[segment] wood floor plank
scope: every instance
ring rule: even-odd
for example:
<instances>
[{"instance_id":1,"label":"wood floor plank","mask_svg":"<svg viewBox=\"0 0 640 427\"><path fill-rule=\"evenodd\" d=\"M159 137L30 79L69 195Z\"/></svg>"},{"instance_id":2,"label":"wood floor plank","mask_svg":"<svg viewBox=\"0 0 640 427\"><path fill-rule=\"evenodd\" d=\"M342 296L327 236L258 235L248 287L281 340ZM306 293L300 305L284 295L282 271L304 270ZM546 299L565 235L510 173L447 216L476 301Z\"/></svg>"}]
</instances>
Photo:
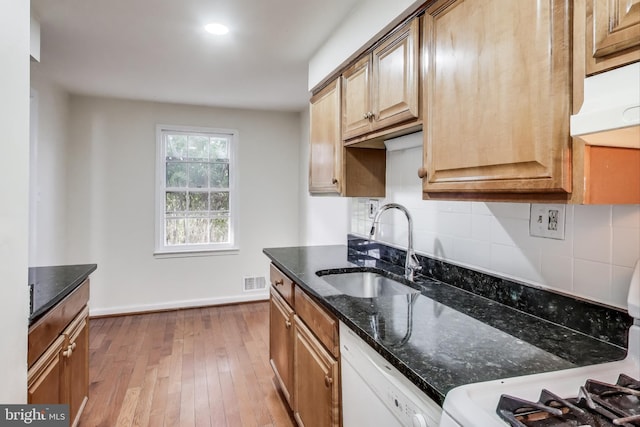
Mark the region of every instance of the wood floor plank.
<instances>
[{"instance_id":1,"label":"wood floor plank","mask_svg":"<svg viewBox=\"0 0 640 427\"><path fill-rule=\"evenodd\" d=\"M90 391L89 400L80 420L80 425L84 427L156 426L253 427L291 427L295 425L290 412L278 390L268 359L268 335L269 313L268 302L259 302L239 305L222 306L94 319L90 319Z\"/></svg>"},{"instance_id":2,"label":"wood floor plank","mask_svg":"<svg viewBox=\"0 0 640 427\"><path fill-rule=\"evenodd\" d=\"M153 397L157 380L157 370L156 366L151 368L147 369L141 389L139 400L133 419L132 426L139 427L145 427L149 425L150 415Z\"/></svg>"},{"instance_id":3,"label":"wood floor plank","mask_svg":"<svg viewBox=\"0 0 640 427\"><path fill-rule=\"evenodd\" d=\"M141 390L140 387L136 387L127 389L116 423L117 426L122 427L128 427L132 425L135 409L138 403L138 399Z\"/></svg>"},{"instance_id":4,"label":"wood floor plank","mask_svg":"<svg viewBox=\"0 0 640 427\"><path fill-rule=\"evenodd\" d=\"M169 378L167 377L158 377L152 398L149 420L149 426L164 426L165 412L167 403Z\"/></svg>"}]
</instances>

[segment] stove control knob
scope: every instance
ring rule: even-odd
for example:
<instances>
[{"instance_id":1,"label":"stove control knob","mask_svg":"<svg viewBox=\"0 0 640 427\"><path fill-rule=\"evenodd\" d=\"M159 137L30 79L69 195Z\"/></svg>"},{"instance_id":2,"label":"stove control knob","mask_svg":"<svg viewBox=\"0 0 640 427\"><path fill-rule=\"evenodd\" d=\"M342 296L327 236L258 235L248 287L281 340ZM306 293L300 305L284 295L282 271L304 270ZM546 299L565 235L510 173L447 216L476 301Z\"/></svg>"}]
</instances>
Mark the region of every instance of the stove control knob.
<instances>
[{"instance_id":1,"label":"stove control knob","mask_svg":"<svg viewBox=\"0 0 640 427\"><path fill-rule=\"evenodd\" d=\"M422 414L414 414L412 418L412 426L415 427L429 427L426 420L425 416Z\"/></svg>"}]
</instances>

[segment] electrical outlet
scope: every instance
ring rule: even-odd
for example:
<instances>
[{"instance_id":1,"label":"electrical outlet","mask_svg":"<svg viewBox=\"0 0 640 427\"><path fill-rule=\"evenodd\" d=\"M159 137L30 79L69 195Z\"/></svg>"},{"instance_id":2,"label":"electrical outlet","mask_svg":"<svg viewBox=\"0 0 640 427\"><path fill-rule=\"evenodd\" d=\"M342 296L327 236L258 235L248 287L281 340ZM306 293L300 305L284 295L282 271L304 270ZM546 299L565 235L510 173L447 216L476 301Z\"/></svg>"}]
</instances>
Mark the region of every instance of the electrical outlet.
<instances>
[{"instance_id":1,"label":"electrical outlet","mask_svg":"<svg viewBox=\"0 0 640 427\"><path fill-rule=\"evenodd\" d=\"M367 206L368 216L371 220L372 219L374 218L379 206L379 200L375 199L368 199Z\"/></svg>"},{"instance_id":2,"label":"electrical outlet","mask_svg":"<svg viewBox=\"0 0 640 427\"><path fill-rule=\"evenodd\" d=\"M530 235L532 236L555 239L564 240L565 236L565 205L555 204L531 204L530 215Z\"/></svg>"}]
</instances>

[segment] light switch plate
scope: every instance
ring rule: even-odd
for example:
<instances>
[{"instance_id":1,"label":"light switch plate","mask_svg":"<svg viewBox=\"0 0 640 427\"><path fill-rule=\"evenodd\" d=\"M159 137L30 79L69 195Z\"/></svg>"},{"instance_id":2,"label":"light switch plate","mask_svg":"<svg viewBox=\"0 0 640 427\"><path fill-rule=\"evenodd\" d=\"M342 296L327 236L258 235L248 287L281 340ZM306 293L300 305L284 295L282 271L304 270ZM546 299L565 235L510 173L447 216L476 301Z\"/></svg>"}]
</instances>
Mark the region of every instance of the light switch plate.
<instances>
[{"instance_id":1,"label":"light switch plate","mask_svg":"<svg viewBox=\"0 0 640 427\"><path fill-rule=\"evenodd\" d=\"M564 240L565 236L565 205L557 204L531 204L529 232L531 236L555 239Z\"/></svg>"},{"instance_id":2,"label":"light switch plate","mask_svg":"<svg viewBox=\"0 0 640 427\"><path fill-rule=\"evenodd\" d=\"M379 200L375 199L368 199L367 206L367 213L369 218L372 219L374 218L377 211L379 207Z\"/></svg>"}]
</instances>

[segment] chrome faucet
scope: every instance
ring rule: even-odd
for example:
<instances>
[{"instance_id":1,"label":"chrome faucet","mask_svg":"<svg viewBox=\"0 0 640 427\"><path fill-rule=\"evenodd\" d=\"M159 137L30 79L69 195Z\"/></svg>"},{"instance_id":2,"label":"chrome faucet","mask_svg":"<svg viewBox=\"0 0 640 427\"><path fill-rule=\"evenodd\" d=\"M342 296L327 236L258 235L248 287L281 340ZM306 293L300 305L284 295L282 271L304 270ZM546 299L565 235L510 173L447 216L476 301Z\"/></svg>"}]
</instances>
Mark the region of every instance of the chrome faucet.
<instances>
[{"instance_id":1,"label":"chrome faucet","mask_svg":"<svg viewBox=\"0 0 640 427\"><path fill-rule=\"evenodd\" d=\"M408 210L402 205L394 203L388 203L379 208L375 215L369 235L369 240L371 240L375 237L376 229L376 225L378 224L379 218L384 211L391 209L398 209L404 213L408 222L408 242L405 263L405 273L404 277L409 280L413 281L415 272L419 271L422 269L416 257L413 247L413 224L411 216Z\"/></svg>"}]
</instances>

